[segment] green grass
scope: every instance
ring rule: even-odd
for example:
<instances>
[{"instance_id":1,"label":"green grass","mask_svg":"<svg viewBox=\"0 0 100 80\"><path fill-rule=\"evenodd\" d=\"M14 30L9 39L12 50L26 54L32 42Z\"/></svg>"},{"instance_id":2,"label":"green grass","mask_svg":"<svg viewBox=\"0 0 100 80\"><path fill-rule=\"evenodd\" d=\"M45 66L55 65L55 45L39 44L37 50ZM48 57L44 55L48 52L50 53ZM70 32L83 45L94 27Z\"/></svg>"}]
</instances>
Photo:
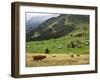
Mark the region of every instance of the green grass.
<instances>
[{"instance_id":1,"label":"green grass","mask_svg":"<svg viewBox=\"0 0 100 80\"><path fill-rule=\"evenodd\" d=\"M82 54L83 53L88 54L89 52L89 45L86 45L86 39L87 41L86 36L78 37L74 37L70 36L70 33L69 35L56 39L52 39L40 41L32 41L25 43L27 44L25 45L30 47L26 47L26 52L29 53L45 53L45 48L48 48L50 52L50 53L47 54L58 53L67 53L67 54L71 53ZM72 42L70 41L76 42L74 41L78 40L83 43L79 44L83 47L80 48L69 48L66 46L70 43ZM58 47L63 46L60 48ZM33 50L34 48L34 52Z\"/></svg>"}]
</instances>

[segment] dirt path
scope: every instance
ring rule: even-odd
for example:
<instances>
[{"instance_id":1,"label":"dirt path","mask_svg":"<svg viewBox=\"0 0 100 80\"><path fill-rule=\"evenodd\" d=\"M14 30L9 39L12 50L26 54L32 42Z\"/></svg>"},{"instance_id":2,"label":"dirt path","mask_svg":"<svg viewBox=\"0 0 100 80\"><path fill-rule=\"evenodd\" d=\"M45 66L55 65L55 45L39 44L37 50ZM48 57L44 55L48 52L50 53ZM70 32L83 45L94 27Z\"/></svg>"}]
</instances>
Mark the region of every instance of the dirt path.
<instances>
[{"instance_id":1,"label":"dirt path","mask_svg":"<svg viewBox=\"0 0 100 80\"><path fill-rule=\"evenodd\" d=\"M85 64L89 64L89 55L88 54L84 55L79 55L69 54L71 55L65 54L40 54L42 53L38 54L40 53L37 54L33 53L35 54L29 53L27 53L26 56L26 67L35 67L48 66L55 66L68 65L76 65ZM37 56L38 55L43 55L47 57L41 60L33 60L32 56ZM74 56L71 56L72 55Z\"/></svg>"}]
</instances>

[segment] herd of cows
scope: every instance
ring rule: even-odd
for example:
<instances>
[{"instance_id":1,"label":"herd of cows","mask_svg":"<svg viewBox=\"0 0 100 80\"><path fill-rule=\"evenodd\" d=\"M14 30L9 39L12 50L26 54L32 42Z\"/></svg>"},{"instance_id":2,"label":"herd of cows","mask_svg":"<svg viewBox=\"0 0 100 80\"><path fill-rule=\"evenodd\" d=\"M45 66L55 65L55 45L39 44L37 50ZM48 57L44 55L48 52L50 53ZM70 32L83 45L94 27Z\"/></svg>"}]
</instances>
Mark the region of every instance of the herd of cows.
<instances>
[{"instance_id":1,"label":"herd of cows","mask_svg":"<svg viewBox=\"0 0 100 80\"><path fill-rule=\"evenodd\" d=\"M42 60L46 58L46 55L34 55L36 56L32 56L33 60L35 61ZM68 55L72 58L76 56L79 57L81 56L79 54L75 55L73 54ZM55 57L57 56L53 56L51 57Z\"/></svg>"}]
</instances>

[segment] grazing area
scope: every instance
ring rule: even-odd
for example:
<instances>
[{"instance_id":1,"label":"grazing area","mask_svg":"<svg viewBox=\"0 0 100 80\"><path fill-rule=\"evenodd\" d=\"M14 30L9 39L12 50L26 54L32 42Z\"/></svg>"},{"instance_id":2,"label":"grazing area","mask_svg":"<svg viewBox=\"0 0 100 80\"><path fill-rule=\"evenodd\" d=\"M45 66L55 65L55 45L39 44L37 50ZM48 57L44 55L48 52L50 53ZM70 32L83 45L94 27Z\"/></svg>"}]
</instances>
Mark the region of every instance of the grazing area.
<instances>
[{"instance_id":1,"label":"grazing area","mask_svg":"<svg viewBox=\"0 0 100 80\"><path fill-rule=\"evenodd\" d=\"M89 55L88 54L84 55L79 55L81 56L77 55L74 54L72 58L72 54L44 54L38 53L39 54L37 55L37 53L32 54L33 53L27 53L26 56L26 67L38 67L42 66L40 67L45 66L59 66L63 65L61 66L68 65L76 65L85 64L89 64ZM39 55L40 58L40 54L42 56L47 56L45 58L41 58L37 60L35 60L34 61L33 56L37 56Z\"/></svg>"},{"instance_id":2,"label":"grazing area","mask_svg":"<svg viewBox=\"0 0 100 80\"><path fill-rule=\"evenodd\" d=\"M69 35L56 39L52 39L40 41L31 41L26 43L26 52L31 53L38 53L36 54L40 53L44 53L48 54L55 53L71 53L69 52L76 53L84 54L82 53L89 54L89 45L88 47L89 43L88 41L84 36L82 37L71 37L70 34Z\"/></svg>"},{"instance_id":3,"label":"grazing area","mask_svg":"<svg viewBox=\"0 0 100 80\"><path fill-rule=\"evenodd\" d=\"M50 66L54 66L71 65L78 65L89 64L89 40L89 15L82 15L64 14L54 14L34 13L27 13L26 16L26 67L33 67ZM32 16L30 20L29 20L28 16Z\"/></svg>"}]
</instances>

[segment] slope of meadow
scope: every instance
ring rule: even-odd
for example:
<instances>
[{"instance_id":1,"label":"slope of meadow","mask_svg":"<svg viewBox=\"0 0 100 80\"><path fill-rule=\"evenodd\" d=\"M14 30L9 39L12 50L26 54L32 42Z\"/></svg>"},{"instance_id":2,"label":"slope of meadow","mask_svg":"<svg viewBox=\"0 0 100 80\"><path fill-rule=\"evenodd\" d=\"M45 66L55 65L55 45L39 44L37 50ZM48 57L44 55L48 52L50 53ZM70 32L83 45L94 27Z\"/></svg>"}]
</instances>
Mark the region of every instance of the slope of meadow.
<instances>
[{"instance_id":1,"label":"slope of meadow","mask_svg":"<svg viewBox=\"0 0 100 80\"><path fill-rule=\"evenodd\" d=\"M77 30L72 32L66 36L61 37L56 39L52 39L39 41L31 41L26 43L26 52L31 53L45 53L45 48L48 48L50 54L51 53L67 53L67 54L72 52L73 53L78 53L76 54L80 53L79 54L83 53L87 53L85 54L89 53L89 44L88 37L85 36L88 35L88 31L85 31ZM73 47L72 45L73 43Z\"/></svg>"}]
</instances>

